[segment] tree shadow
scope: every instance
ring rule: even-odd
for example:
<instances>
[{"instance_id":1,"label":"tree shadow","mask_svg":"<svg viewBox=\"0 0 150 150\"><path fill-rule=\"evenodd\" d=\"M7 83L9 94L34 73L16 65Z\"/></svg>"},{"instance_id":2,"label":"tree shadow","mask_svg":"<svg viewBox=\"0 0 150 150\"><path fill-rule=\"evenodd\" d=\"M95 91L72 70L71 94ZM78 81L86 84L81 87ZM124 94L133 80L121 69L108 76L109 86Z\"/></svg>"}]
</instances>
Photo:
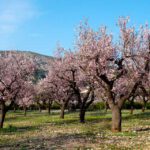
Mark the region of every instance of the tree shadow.
<instances>
[{"instance_id":1,"label":"tree shadow","mask_svg":"<svg viewBox=\"0 0 150 150\"><path fill-rule=\"evenodd\" d=\"M111 121L111 117L107 118L88 118L87 117L86 122L96 123L105 122L110 122Z\"/></svg>"},{"instance_id":2,"label":"tree shadow","mask_svg":"<svg viewBox=\"0 0 150 150\"><path fill-rule=\"evenodd\" d=\"M67 125L72 124L76 124L80 122L75 118L76 119L67 119L69 120L63 119L52 121L47 121L44 123L48 124L57 125L59 126L60 125L69 124Z\"/></svg>"},{"instance_id":3,"label":"tree shadow","mask_svg":"<svg viewBox=\"0 0 150 150\"><path fill-rule=\"evenodd\" d=\"M150 131L150 127L146 127L144 128L138 128L134 130L137 132L146 131Z\"/></svg>"},{"instance_id":4,"label":"tree shadow","mask_svg":"<svg viewBox=\"0 0 150 150\"><path fill-rule=\"evenodd\" d=\"M8 127L0 129L0 134L4 134L2 135L6 134L9 135L7 134L21 133L29 131L34 131L39 129L39 126L30 126L20 127L9 125Z\"/></svg>"},{"instance_id":5,"label":"tree shadow","mask_svg":"<svg viewBox=\"0 0 150 150\"><path fill-rule=\"evenodd\" d=\"M64 125L69 124L67 125L74 124L88 124L97 123L106 122L110 122L111 120L111 118L87 118L85 119L85 123L80 123L79 118L75 118L71 119L63 119L52 121L47 121L44 123L49 124L56 125L60 126L58 125L62 125L66 124Z\"/></svg>"},{"instance_id":6,"label":"tree shadow","mask_svg":"<svg viewBox=\"0 0 150 150\"><path fill-rule=\"evenodd\" d=\"M68 145L71 146L70 149L74 148L78 149L76 148L80 147L80 145L76 145L75 147L72 146L72 142L76 142L81 144L83 148L87 148L86 144L89 143L95 143L95 145L97 141L96 138L100 138L99 139L99 140L103 140L106 139L104 131L98 134L101 136L97 137L97 135L91 132L84 132L82 133L75 133L71 134L63 133L63 134L61 133L56 136L52 137L45 138L41 137L34 138L30 138L27 140L17 142L12 145L13 144L7 145L2 145L1 148L11 148L9 147L16 149L22 149L20 148L29 149L46 149L53 150L60 149L64 150L69 149Z\"/></svg>"},{"instance_id":7,"label":"tree shadow","mask_svg":"<svg viewBox=\"0 0 150 150\"><path fill-rule=\"evenodd\" d=\"M24 112L22 111L18 111L14 112L10 111L5 115L8 116L4 119L7 121L17 120L21 118L19 117L23 117L20 119L23 120L21 119L25 120L32 117L40 117L44 115L45 116L50 116L48 117L55 116L59 116L60 112L61 111L52 111L49 115L48 112L44 111L45 112L33 111L28 110L26 116L24 116ZM75 113L65 112L66 116L68 114L73 114ZM12 113L11 114L11 115L8 114Z\"/></svg>"},{"instance_id":8,"label":"tree shadow","mask_svg":"<svg viewBox=\"0 0 150 150\"><path fill-rule=\"evenodd\" d=\"M124 120L135 119L150 119L150 112L146 112L142 113L143 112L136 114L129 114L128 116L124 116L123 118Z\"/></svg>"}]
</instances>

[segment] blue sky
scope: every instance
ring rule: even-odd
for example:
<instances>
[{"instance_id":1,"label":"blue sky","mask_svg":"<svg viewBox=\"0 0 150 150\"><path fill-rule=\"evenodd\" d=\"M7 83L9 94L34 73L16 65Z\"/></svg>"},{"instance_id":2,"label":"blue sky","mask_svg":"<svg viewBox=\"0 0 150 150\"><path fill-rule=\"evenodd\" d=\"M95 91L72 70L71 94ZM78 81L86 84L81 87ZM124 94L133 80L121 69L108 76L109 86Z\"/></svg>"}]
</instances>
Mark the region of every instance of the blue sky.
<instances>
[{"instance_id":1,"label":"blue sky","mask_svg":"<svg viewBox=\"0 0 150 150\"><path fill-rule=\"evenodd\" d=\"M102 25L106 25L112 33L116 36L117 34L117 30L116 23L120 15L121 16L130 16L131 23L137 26L141 24L145 24L146 22L150 22L150 10L149 8L150 4L150 0L0 0L0 50L28 50L43 54L49 55L53 55L53 53L56 48L58 43L66 48L72 48L75 41L75 29L83 19L88 18L90 25L95 29Z\"/></svg>"}]
</instances>

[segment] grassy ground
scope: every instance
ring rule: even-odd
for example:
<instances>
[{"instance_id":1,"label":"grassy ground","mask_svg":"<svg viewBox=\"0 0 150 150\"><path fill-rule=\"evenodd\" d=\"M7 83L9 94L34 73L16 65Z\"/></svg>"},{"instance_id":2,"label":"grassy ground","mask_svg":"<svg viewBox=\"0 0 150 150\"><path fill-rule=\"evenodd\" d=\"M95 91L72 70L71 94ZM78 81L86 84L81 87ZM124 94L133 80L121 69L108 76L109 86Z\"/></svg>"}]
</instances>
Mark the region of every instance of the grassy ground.
<instances>
[{"instance_id":1,"label":"grassy ground","mask_svg":"<svg viewBox=\"0 0 150 150\"><path fill-rule=\"evenodd\" d=\"M123 122L122 126L124 131L120 133L111 133L110 129L111 127L111 114L109 110L107 114L102 111L87 112L86 117L86 124L80 124L78 120L78 112L74 113L67 113L64 120L59 119L59 112L53 112L50 116L45 112L40 113L36 111L28 112L26 117L23 116L23 112L18 112L14 113L10 112L7 114L5 123L4 128L0 130L0 149L5 150L9 149L12 150L27 150L31 149L42 150L48 149L53 150L57 149L62 150L98 150L102 149L111 150L126 150L124 149L146 150L150 149L150 111L146 110L146 113L141 113L141 110L135 111L133 115L130 115L129 111L125 110L127 111L123 111Z\"/></svg>"}]
</instances>

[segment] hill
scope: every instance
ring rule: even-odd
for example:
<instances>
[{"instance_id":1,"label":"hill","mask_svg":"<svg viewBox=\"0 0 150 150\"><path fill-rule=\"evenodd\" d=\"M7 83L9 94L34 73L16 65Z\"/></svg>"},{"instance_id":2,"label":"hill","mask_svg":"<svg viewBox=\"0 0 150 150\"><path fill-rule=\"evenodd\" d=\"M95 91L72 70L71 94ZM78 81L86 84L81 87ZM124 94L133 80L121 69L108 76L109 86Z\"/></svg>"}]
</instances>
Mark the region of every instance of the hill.
<instances>
[{"instance_id":1,"label":"hill","mask_svg":"<svg viewBox=\"0 0 150 150\"><path fill-rule=\"evenodd\" d=\"M50 56L48 56L44 55L29 51L20 51L16 50L18 51L14 50L2 50L4 51L0 51L0 55L2 56L7 54L10 53L14 55L23 54L23 55L32 59L33 59L36 64L37 64L38 68L35 73L36 80L41 79L39 78L44 78L47 72L48 68L50 68L53 60L54 60L54 57Z\"/></svg>"}]
</instances>

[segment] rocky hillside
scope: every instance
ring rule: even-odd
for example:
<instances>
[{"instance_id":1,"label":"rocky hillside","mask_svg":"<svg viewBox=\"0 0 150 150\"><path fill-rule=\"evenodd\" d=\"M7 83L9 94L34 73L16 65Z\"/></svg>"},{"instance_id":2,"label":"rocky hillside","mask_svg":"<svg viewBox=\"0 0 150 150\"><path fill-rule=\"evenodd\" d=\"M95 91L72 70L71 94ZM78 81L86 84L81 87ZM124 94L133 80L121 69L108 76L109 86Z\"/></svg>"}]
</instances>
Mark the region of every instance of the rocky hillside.
<instances>
[{"instance_id":1,"label":"rocky hillside","mask_svg":"<svg viewBox=\"0 0 150 150\"><path fill-rule=\"evenodd\" d=\"M36 80L41 79L39 78L44 78L46 73L47 73L47 69L52 66L51 65L51 64L54 59L54 57L50 56L48 56L40 54L34 52L26 51L20 51L8 50L10 51L6 50L8 51L0 51L0 55L2 56L6 54L11 53L15 55L21 54L25 55L25 56L30 58L34 60L38 67L37 72L36 70L35 76Z\"/></svg>"}]
</instances>

